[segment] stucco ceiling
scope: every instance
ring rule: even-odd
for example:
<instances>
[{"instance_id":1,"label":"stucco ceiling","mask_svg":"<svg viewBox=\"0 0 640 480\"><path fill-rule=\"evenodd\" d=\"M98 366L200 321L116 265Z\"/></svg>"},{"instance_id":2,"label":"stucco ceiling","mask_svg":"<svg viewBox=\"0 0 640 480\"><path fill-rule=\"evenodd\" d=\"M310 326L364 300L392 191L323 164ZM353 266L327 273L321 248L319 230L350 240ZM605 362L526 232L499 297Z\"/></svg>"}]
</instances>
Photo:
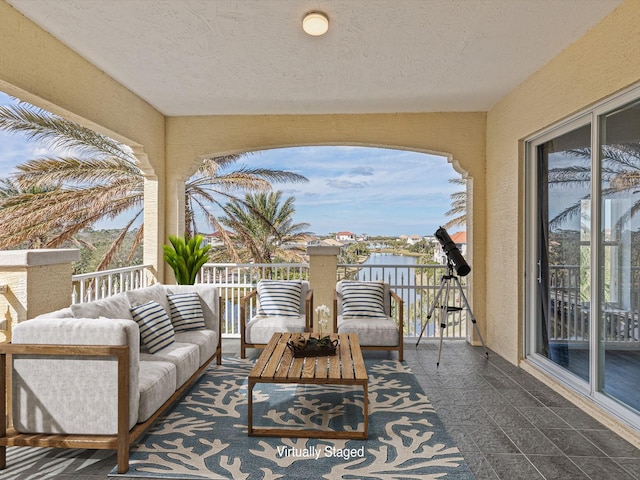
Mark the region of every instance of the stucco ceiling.
<instances>
[{"instance_id":1,"label":"stucco ceiling","mask_svg":"<svg viewBox=\"0 0 640 480\"><path fill-rule=\"evenodd\" d=\"M16 9L167 115L420 112L439 111L487 111L500 99L616 8L621 0L7 0ZM323 10L330 19L330 31L322 37L310 37L301 30L302 15L312 10Z\"/></svg>"}]
</instances>

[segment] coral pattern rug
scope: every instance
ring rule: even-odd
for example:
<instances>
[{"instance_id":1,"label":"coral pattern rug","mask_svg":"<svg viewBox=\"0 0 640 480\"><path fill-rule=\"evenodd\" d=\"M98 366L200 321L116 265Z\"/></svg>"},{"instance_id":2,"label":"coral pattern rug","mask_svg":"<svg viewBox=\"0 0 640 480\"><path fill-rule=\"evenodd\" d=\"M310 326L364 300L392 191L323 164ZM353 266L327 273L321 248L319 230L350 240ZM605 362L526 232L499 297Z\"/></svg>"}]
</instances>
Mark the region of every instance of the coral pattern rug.
<instances>
[{"instance_id":1,"label":"coral pattern rug","mask_svg":"<svg viewBox=\"0 0 640 480\"><path fill-rule=\"evenodd\" d=\"M221 366L213 365L184 397L131 451L130 469L125 476L146 478L267 479L453 479L458 480L474 478L412 373L405 364L392 360L366 360L369 383L369 440L337 440L267 437L248 437L247 432L247 377L253 363L247 360L226 357ZM335 385L311 385L257 384L254 389L254 426L259 427L285 426L337 430L362 429L362 413L363 397L361 388ZM118 476L114 468L110 476Z\"/></svg>"}]
</instances>

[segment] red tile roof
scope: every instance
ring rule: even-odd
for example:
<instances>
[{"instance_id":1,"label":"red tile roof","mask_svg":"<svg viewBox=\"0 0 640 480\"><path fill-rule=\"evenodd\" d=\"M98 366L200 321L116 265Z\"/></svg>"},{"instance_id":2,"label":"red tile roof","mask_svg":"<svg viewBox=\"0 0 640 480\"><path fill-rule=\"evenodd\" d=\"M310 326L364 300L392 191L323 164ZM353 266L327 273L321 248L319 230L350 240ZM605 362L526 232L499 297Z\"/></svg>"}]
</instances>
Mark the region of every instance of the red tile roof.
<instances>
[{"instance_id":1,"label":"red tile roof","mask_svg":"<svg viewBox=\"0 0 640 480\"><path fill-rule=\"evenodd\" d=\"M452 241L457 244L466 244L466 231L462 231L464 232L457 232L451 235L450 236Z\"/></svg>"}]
</instances>

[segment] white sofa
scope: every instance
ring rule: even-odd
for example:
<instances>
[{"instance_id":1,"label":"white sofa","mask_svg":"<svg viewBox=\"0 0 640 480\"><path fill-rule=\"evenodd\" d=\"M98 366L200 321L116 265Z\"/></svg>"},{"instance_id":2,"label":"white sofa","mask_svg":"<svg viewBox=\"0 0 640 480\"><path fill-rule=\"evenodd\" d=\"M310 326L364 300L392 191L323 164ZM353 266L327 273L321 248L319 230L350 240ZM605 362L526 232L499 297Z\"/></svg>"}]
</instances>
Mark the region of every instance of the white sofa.
<instances>
[{"instance_id":1,"label":"white sofa","mask_svg":"<svg viewBox=\"0 0 640 480\"><path fill-rule=\"evenodd\" d=\"M72 306L18 324L12 331L12 343L0 345L0 355L13 354L11 411L13 428L0 437L0 448L10 445L24 445L93 448L113 448L118 450L118 472L123 473L128 470L128 448L167 407L171 405L202 372L214 358L221 364L221 305L218 290L210 285L181 286L156 284L142 289L125 292L109 298ZM167 339L173 334L173 342L152 353L141 342L147 323L135 319L131 309L141 305L137 310L153 306L162 317L161 325L166 325L165 311L171 322ZM194 293L198 296L185 295L190 303L190 319L177 331L180 321L185 319L185 311L179 300L186 297L173 294ZM175 304L169 304L168 295Z\"/></svg>"}]
</instances>

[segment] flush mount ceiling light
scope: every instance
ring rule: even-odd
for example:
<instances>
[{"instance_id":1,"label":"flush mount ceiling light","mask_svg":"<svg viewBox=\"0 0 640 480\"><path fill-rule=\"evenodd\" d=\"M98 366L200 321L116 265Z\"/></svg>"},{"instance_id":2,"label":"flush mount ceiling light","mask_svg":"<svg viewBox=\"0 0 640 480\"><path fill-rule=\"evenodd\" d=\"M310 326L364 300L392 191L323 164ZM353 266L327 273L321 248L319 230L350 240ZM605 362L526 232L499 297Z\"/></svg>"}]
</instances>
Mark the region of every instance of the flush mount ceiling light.
<instances>
[{"instance_id":1,"label":"flush mount ceiling light","mask_svg":"<svg viewBox=\"0 0 640 480\"><path fill-rule=\"evenodd\" d=\"M312 36L319 36L325 34L328 30L329 26L329 22L328 18L325 13L319 12L309 12L304 16L302 24L304 31L308 34Z\"/></svg>"}]
</instances>

